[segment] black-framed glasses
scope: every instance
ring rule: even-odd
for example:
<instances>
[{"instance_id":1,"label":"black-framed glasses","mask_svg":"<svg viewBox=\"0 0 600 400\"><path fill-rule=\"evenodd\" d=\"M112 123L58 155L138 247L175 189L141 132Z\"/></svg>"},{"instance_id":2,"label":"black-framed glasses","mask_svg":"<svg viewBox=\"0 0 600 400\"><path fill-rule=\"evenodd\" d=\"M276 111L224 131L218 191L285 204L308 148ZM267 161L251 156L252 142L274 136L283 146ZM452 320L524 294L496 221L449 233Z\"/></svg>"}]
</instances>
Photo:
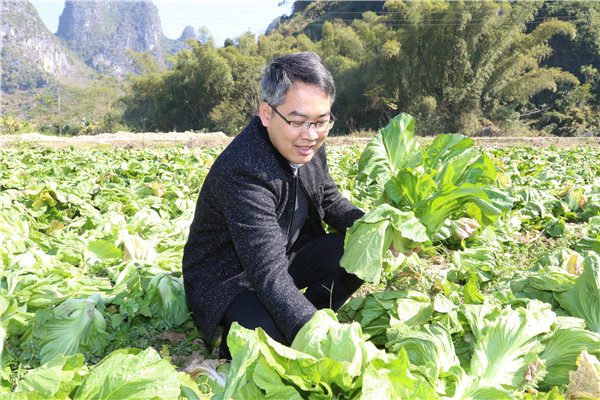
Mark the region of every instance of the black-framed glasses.
<instances>
[{"instance_id":1,"label":"black-framed glasses","mask_svg":"<svg viewBox=\"0 0 600 400\"><path fill-rule=\"evenodd\" d=\"M274 106L270 107L289 125L292 130L296 132L301 133L308 131L313 124L316 132L321 133L330 130L333 126L336 120L335 116L330 112L330 119L326 120L312 122L310 121L290 121L283 116Z\"/></svg>"}]
</instances>

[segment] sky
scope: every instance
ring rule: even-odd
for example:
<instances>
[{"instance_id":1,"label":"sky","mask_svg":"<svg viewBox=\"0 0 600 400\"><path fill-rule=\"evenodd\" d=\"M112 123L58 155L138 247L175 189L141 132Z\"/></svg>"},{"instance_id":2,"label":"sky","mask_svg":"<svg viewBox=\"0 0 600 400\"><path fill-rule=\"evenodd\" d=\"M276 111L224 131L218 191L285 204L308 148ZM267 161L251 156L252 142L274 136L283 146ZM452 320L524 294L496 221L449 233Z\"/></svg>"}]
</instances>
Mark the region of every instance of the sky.
<instances>
[{"instance_id":1,"label":"sky","mask_svg":"<svg viewBox=\"0 0 600 400\"><path fill-rule=\"evenodd\" d=\"M278 6L282 0L178 0L171 1L164 0L153 0L158 9L163 31L168 38L175 39L179 38L184 28L189 25L197 29L203 26L207 27L213 37L217 46L222 46L225 39L237 37L249 30L257 34L263 33L271 22L277 17L286 14L290 16L293 2L289 0L286 5ZM31 1L50 32L56 33L58 26L58 21L64 7L64 1L48 0Z\"/></svg>"}]
</instances>

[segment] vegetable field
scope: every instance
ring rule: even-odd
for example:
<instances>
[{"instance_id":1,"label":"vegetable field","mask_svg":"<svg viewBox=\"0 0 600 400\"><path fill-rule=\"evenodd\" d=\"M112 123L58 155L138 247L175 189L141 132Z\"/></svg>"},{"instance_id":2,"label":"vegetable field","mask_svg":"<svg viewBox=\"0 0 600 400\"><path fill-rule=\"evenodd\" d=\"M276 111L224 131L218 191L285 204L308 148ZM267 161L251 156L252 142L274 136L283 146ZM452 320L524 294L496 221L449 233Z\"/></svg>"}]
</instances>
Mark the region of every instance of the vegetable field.
<instances>
[{"instance_id":1,"label":"vegetable field","mask_svg":"<svg viewBox=\"0 0 600 400\"><path fill-rule=\"evenodd\" d=\"M413 136L414 120L401 114L377 134L368 146L328 147L330 171L343 194L368 213L348 231L343 266L365 279L365 286L336 314L328 310L319 311L300 332L290 348L276 343L259 330L232 329L228 339L233 356L232 363L219 363L196 330L186 305L181 276L181 258L198 193L207 172L222 148L177 148L125 150L94 148L68 148L57 150L22 148L0 149L0 399L252 399L265 398L282 399L545 399L600 398L600 148L583 146L573 149L510 146L483 150L461 135L441 135L425 147ZM391 243L401 254L394 258L388 249Z\"/></svg>"}]
</instances>

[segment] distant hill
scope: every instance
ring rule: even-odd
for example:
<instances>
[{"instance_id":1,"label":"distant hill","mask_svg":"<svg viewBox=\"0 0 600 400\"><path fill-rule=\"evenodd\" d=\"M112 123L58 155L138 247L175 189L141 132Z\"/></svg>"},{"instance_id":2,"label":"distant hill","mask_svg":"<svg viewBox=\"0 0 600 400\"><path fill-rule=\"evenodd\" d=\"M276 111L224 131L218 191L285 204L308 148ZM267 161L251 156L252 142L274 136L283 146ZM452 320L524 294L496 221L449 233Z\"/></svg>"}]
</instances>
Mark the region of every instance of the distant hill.
<instances>
[{"instance_id":1,"label":"distant hill","mask_svg":"<svg viewBox=\"0 0 600 400\"><path fill-rule=\"evenodd\" d=\"M164 55L181 51L185 46L185 40L196 36L194 28L186 27L178 40L171 40L164 35L156 6L150 1L125 2L108 0L88 1L67 1L60 17L57 36L47 29L33 5L28 0L0 0L2 15L0 26L0 36L2 40L1 62L2 68L1 91L7 93L44 88L53 83L61 82L73 86L87 86L95 72L122 77L135 71L126 50L151 53L160 65L164 65Z\"/></svg>"},{"instance_id":2,"label":"distant hill","mask_svg":"<svg viewBox=\"0 0 600 400\"><path fill-rule=\"evenodd\" d=\"M60 20L57 35L47 29L34 6L28 0L0 0L0 10L3 16L0 20L1 64L0 87L1 99L0 116L11 115L16 118L30 120L53 120L47 113L56 113L61 99L65 108L74 108L82 94L81 88L89 88L99 83L97 74L117 81L130 74L138 73L127 50L150 53L159 65L165 66L165 55L178 52L185 48L187 39L197 37L195 29L189 26L184 29L180 38L173 40L164 35L156 6L150 0L133 2L104 0L92 1L66 1Z\"/></svg>"},{"instance_id":3,"label":"distant hill","mask_svg":"<svg viewBox=\"0 0 600 400\"><path fill-rule=\"evenodd\" d=\"M182 50L185 44L185 38L195 37L195 31L190 26L185 29L180 39L174 40L167 38L163 33L157 7L151 0L131 2L127 1L98 0L96 1L66 1L64 10L59 19L57 35L71 49L81 56L85 63L100 72L107 72L111 74L121 76L136 72L125 50L132 50L136 52L150 52L160 65L164 65L164 55L169 54Z\"/></svg>"},{"instance_id":4,"label":"distant hill","mask_svg":"<svg viewBox=\"0 0 600 400\"><path fill-rule=\"evenodd\" d=\"M74 84L87 80L93 72L80 61L77 55L64 46L58 38L47 29L32 4L25 0L0 0L0 6L2 10L2 17L0 27L0 36L2 40L2 50L1 55L2 77L0 87L3 92L12 92L16 90L27 90L39 88L46 86L53 80L64 81L69 77Z\"/></svg>"},{"instance_id":5,"label":"distant hill","mask_svg":"<svg viewBox=\"0 0 600 400\"><path fill-rule=\"evenodd\" d=\"M381 13L384 9L384 5L386 1L380 0L327 1L303 0L295 0L292 15L279 18L273 22L267 31L278 31L277 25L280 21L289 26L283 31L291 29L297 34L303 33L313 40L320 40L322 27L324 21L335 21L350 24L356 19L362 19L362 14L368 11L376 13Z\"/></svg>"}]
</instances>

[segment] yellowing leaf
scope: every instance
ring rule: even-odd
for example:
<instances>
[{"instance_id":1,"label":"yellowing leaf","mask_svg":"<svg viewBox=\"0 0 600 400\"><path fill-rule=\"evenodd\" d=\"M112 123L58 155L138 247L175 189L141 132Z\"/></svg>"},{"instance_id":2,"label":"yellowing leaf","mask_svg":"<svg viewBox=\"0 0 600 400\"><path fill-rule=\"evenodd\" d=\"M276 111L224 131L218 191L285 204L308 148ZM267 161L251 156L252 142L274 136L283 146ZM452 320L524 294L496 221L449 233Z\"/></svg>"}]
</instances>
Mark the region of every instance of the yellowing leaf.
<instances>
[{"instance_id":1,"label":"yellowing leaf","mask_svg":"<svg viewBox=\"0 0 600 400\"><path fill-rule=\"evenodd\" d=\"M564 263L564 268L569 274L580 276L583 271L583 267L582 267L584 259L579 253L571 255Z\"/></svg>"},{"instance_id":2,"label":"yellowing leaf","mask_svg":"<svg viewBox=\"0 0 600 400\"><path fill-rule=\"evenodd\" d=\"M53 233L59 230L61 230L65 228L65 225L62 223L58 221L53 221L47 229L46 232L49 235L53 235Z\"/></svg>"},{"instance_id":3,"label":"yellowing leaf","mask_svg":"<svg viewBox=\"0 0 600 400\"><path fill-rule=\"evenodd\" d=\"M38 197L34 202L32 205L32 209L37 209L47 205L54 206L57 202L53 199L48 190L43 190Z\"/></svg>"},{"instance_id":4,"label":"yellowing leaf","mask_svg":"<svg viewBox=\"0 0 600 400\"><path fill-rule=\"evenodd\" d=\"M597 358L584 350L580 355L577 361L578 367L576 371L569 371L570 382L565 393L565 397L567 400L576 399L600 399L600 378L598 369L600 368L600 364Z\"/></svg>"},{"instance_id":5,"label":"yellowing leaf","mask_svg":"<svg viewBox=\"0 0 600 400\"><path fill-rule=\"evenodd\" d=\"M109 172L100 178L100 180L108 180L119 175L116 174L111 172Z\"/></svg>"},{"instance_id":6,"label":"yellowing leaf","mask_svg":"<svg viewBox=\"0 0 600 400\"><path fill-rule=\"evenodd\" d=\"M152 188L156 197L161 197L166 193L165 186L164 184L156 182L151 185L148 186L151 188Z\"/></svg>"},{"instance_id":7,"label":"yellowing leaf","mask_svg":"<svg viewBox=\"0 0 600 400\"><path fill-rule=\"evenodd\" d=\"M151 244L140 237L136 235L125 234L123 237L124 252L125 252L124 260L141 260L149 262L153 262L157 258L157 254L155 250Z\"/></svg>"}]
</instances>

